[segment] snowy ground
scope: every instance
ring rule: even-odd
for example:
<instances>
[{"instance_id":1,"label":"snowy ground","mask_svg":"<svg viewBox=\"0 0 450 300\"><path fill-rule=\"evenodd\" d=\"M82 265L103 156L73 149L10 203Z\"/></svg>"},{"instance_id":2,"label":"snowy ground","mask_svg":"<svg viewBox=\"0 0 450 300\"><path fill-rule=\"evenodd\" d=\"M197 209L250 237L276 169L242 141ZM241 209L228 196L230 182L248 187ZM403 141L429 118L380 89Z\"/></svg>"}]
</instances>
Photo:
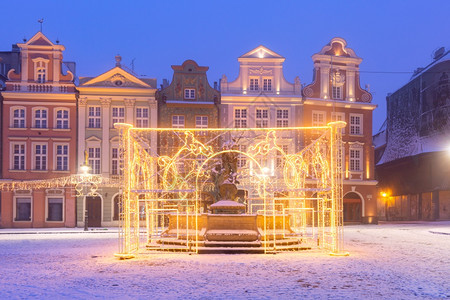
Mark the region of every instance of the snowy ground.
<instances>
[{"instance_id":1,"label":"snowy ground","mask_svg":"<svg viewBox=\"0 0 450 300\"><path fill-rule=\"evenodd\" d=\"M117 233L105 232L73 233L69 230L63 233L31 234L6 234L12 231L0 229L0 299L19 298L71 298L75 299L98 298L128 299L137 298L233 299L237 298L254 299L298 299L306 297L313 299L407 299L450 298L450 222L435 222L430 223L345 226L346 249L350 252L350 257L333 257L321 252L282 253L275 255L247 254L229 255L222 254L200 255L172 254L153 254L132 260L118 260L112 257L118 246Z\"/></svg>"}]
</instances>

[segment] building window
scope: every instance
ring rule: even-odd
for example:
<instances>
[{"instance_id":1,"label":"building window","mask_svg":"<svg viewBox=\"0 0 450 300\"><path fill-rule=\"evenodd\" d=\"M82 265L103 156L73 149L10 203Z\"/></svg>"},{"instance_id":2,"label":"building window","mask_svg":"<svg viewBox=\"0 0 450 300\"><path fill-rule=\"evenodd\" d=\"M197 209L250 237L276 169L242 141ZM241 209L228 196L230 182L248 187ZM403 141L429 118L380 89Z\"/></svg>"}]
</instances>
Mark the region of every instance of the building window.
<instances>
[{"instance_id":1,"label":"building window","mask_svg":"<svg viewBox=\"0 0 450 300\"><path fill-rule=\"evenodd\" d=\"M69 111L66 109L58 109L56 112L56 128L59 129L69 129Z\"/></svg>"},{"instance_id":2,"label":"building window","mask_svg":"<svg viewBox=\"0 0 450 300\"><path fill-rule=\"evenodd\" d=\"M88 107L88 127L91 128L100 128L101 126L101 107L99 106L92 106Z\"/></svg>"},{"instance_id":3,"label":"building window","mask_svg":"<svg viewBox=\"0 0 450 300\"><path fill-rule=\"evenodd\" d=\"M244 168L246 166L247 160L245 155L241 153L239 153L237 163L237 167L242 168ZM241 152L246 153L247 149L247 146L245 145L238 145L238 150Z\"/></svg>"},{"instance_id":4,"label":"building window","mask_svg":"<svg viewBox=\"0 0 450 300\"><path fill-rule=\"evenodd\" d=\"M264 78L263 81L263 90L266 91L272 91L272 79L270 78Z\"/></svg>"},{"instance_id":5,"label":"building window","mask_svg":"<svg viewBox=\"0 0 450 300\"><path fill-rule=\"evenodd\" d=\"M247 126L247 109L235 109L234 119L235 127L236 128L246 128Z\"/></svg>"},{"instance_id":6,"label":"building window","mask_svg":"<svg viewBox=\"0 0 450 300\"><path fill-rule=\"evenodd\" d=\"M342 99L342 87L334 86L332 86L332 99Z\"/></svg>"},{"instance_id":7,"label":"building window","mask_svg":"<svg viewBox=\"0 0 450 300\"><path fill-rule=\"evenodd\" d=\"M49 60L47 59L39 58L35 58L37 59L33 59L34 65L35 77L35 81L39 83L45 83L47 80L47 74L48 64Z\"/></svg>"},{"instance_id":8,"label":"building window","mask_svg":"<svg viewBox=\"0 0 450 300\"><path fill-rule=\"evenodd\" d=\"M250 78L250 91L258 91L259 89L259 78Z\"/></svg>"},{"instance_id":9,"label":"building window","mask_svg":"<svg viewBox=\"0 0 450 300\"><path fill-rule=\"evenodd\" d=\"M289 121L289 110L287 109L277 109L277 127L288 127Z\"/></svg>"},{"instance_id":10,"label":"building window","mask_svg":"<svg viewBox=\"0 0 450 300\"><path fill-rule=\"evenodd\" d=\"M362 135L362 115L350 114L350 134L353 135Z\"/></svg>"},{"instance_id":11,"label":"building window","mask_svg":"<svg viewBox=\"0 0 450 300\"><path fill-rule=\"evenodd\" d=\"M187 99L195 99L195 89L185 89L184 92L184 98Z\"/></svg>"},{"instance_id":12,"label":"building window","mask_svg":"<svg viewBox=\"0 0 450 300\"><path fill-rule=\"evenodd\" d=\"M268 126L268 113L268 109L256 109L256 127L259 128L267 128Z\"/></svg>"},{"instance_id":13,"label":"building window","mask_svg":"<svg viewBox=\"0 0 450 300\"><path fill-rule=\"evenodd\" d=\"M31 197L16 197L16 212L15 221L31 221Z\"/></svg>"},{"instance_id":14,"label":"building window","mask_svg":"<svg viewBox=\"0 0 450 300\"><path fill-rule=\"evenodd\" d=\"M13 110L13 128L25 128L25 109L21 108L18 108Z\"/></svg>"},{"instance_id":15,"label":"building window","mask_svg":"<svg viewBox=\"0 0 450 300\"><path fill-rule=\"evenodd\" d=\"M101 155L100 148L98 147L91 147L89 148L88 149L88 162L93 174L100 174L100 167L101 161L100 159Z\"/></svg>"},{"instance_id":16,"label":"building window","mask_svg":"<svg viewBox=\"0 0 450 300\"><path fill-rule=\"evenodd\" d=\"M324 126L325 124L325 112L319 111L314 111L312 117L312 126Z\"/></svg>"},{"instance_id":17,"label":"building window","mask_svg":"<svg viewBox=\"0 0 450 300\"><path fill-rule=\"evenodd\" d=\"M63 221L63 198L61 197L51 197L53 198L48 198L47 203L47 212L48 214L47 221Z\"/></svg>"},{"instance_id":18,"label":"building window","mask_svg":"<svg viewBox=\"0 0 450 300\"><path fill-rule=\"evenodd\" d=\"M112 110L112 122L113 124L118 123L124 123L125 121L125 108L123 107L113 107Z\"/></svg>"},{"instance_id":19,"label":"building window","mask_svg":"<svg viewBox=\"0 0 450 300\"><path fill-rule=\"evenodd\" d=\"M173 115L172 118L172 128L184 128L185 126L185 116L183 115Z\"/></svg>"},{"instance_id":20,"label":"building window","mask_svg":"<svg viewBox=\"0 0 450 300\"><path fill-rule=\"evenodd\" d=\"M208 128L208 117L206 116L196 116L196 128Z\"/></svg>"},{"instance_id":21,"label":"building window","mask_svg":"<svg viewBox=\"0 0 450 300\"><path fill-rule=\"evenodd\" d=\"M136 109L136 127L143 128L148 128L149 126L149 108L139 107L137 108Z\"/></svg>"},{"instance_id":22,"label":"building window","mask_svg":"<svg viewBox=\"0 0 450 300\"><path fill-rule=\"evenodd\" d=\"M47 170L47 144L34 144L34 170Z\"/></svg>"},{"instance_id":23,"label":"building window","mask_svg":"<svg viewBox=\"0 0 450 300\"><path fill-rule=\"evenodd\" d=\"M332 121L345 121L345 113L341 112L333 112L332 115ZM342 134L346 133L345 132L345 128L344 126L341 130Z\"/></svg>"},{"instance_id":24,"label":"building window","mask_svg":"<svg viewBox=\"0 0 450 300\"><path fill-rule=\"evenodd\" d=\"M349 160L350 165L349 167L350 171L362 171L362 149L350 149L350 162Z\"/></svg>"},{"instance_id":25,"label":"building window","mask_svg":"<svg viewBox=\"0 0 450 300\"><path fill-rule=\"evenodd\" d=\"M111 157L111 174L114 175L122 175L123 160L120 157L119 148L112 148Z\"/></svg>"},{"instance_id":26,"label":"building window","mask_svg":"<svg viewBox=\"0 0 450 300\"><path fill-rule=\"evenodd\" d=\"M34 110L34 128L47 128L47 110L45 109L38 109Z\"/></svg>"},{"instance_id":27,"label":"building window","mask_svg":"<svg viewBox=\"0 0 450 300\"><path fill-rule=\"evenodd\" d=\"M13 154L13 162L12 169L17 170L25 170L25 144L23 143L19 144L12 144Z\"/></svg>"},{"instance_id":28,"label":"building window","mask_svg":"<svg viewBox=\"0 0 450 300\"><path fill-rule=\"evenodd\" d=\"M56 146L56 170L59 171L65 171L69 170L68 165L68 161L69 157L68 152L68 147L70 147L66 144L59 144L57 145Z\"/></svg>"}]
</instances>

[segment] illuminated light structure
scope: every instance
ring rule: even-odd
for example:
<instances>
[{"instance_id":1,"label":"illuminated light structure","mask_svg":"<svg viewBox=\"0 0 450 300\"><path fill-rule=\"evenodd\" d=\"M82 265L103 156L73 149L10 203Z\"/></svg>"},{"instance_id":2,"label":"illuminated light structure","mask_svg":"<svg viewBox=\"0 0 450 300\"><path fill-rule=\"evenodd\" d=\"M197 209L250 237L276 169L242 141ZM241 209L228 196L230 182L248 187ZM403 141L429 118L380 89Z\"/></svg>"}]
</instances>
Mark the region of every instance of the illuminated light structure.
<instances>
[{"instance_id":1,"label":"illuminated light structure","mask_svg":"<svg viewBox=\"0 0 450 300\"><path fill-rule=\"evenodd\" d=\"M120 146L124 160L120 185L122 196L119 235L119 251L116 256L122 258L132 258L149 250L184 251L198 253L207 247L208 213L202 203L218 189L213 179L224 156L236 157L243 154L248 162L234 174L237 188L251 191L246 203L247 215L256 216L259 234L257 242L264 253L300 249L300 244L310 247L318 246L334 255L345 255L343 248L342 187L343 182L341 155L342 148L341 129L346 123L338 121L319 127L253 128L204 128L200 129L136 128L128 124L115 124L119 130ZM305 134L313 130L322 134L306 146L298 145L296 151L286 154L279 143L288 133ZM277 172L270 172L259 163L263 159L272 159L278 156L282 161ZM246 151L240 151L235 141L243 134L254 137ZM159 139L168 141L155 148L151 147L156 132ZM289 196L280 199L274 194L281 191ZM315 193L315 198L310 197L311 192ZM237 233L244 236L245 231ZM294 240L294 247L289 247Z\"/></svg>"}]
</instances>

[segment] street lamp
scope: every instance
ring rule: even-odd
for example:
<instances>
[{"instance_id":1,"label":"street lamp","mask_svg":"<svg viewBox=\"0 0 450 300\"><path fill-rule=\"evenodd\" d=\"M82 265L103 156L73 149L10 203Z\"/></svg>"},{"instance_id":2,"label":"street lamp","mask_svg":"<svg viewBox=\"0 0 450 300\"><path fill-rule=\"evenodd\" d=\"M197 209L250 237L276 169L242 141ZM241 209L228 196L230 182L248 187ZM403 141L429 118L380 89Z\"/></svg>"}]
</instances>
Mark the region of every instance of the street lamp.
<instances>
[{"instance_id":1,"label":"street lamp","mask_svg":"<svg viewBox=\"0 0 450 300\"><path fill-rule=\"evenodd\" d=\"M387 222L388 220L388 194L386 192L382 192L381 195L383 198L385 205L385 218Z\"/></svg>"}]
</instances>

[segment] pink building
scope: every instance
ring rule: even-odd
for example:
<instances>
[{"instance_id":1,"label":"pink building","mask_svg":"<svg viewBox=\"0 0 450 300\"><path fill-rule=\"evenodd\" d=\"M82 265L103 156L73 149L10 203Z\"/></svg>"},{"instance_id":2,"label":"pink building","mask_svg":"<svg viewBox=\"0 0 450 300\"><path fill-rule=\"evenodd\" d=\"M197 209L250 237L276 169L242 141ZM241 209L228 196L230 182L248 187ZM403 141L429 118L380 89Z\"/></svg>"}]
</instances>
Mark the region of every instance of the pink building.
<instances>
[{"instance_id":1,"label":"pink building","mask_svg":"<svg viewBox=\"0 0 450 300\"><path fill-rule=\"evenodd\" d=\"M6 90L2 92L3 102L2 141L3 150L2 173L3 181L12 180L22 180L45 179L68 176L76 171L76 97L74 83L74 75L67 69L67 65L62 62L64 46L52 43L42 32L38 32L28 42L17 45L20 50L20 69L7 72ZM61 188L1 191L1 212L0 227L74 227L76 218L75 195L71 187Z\"/></svg>"}]
</instances>

